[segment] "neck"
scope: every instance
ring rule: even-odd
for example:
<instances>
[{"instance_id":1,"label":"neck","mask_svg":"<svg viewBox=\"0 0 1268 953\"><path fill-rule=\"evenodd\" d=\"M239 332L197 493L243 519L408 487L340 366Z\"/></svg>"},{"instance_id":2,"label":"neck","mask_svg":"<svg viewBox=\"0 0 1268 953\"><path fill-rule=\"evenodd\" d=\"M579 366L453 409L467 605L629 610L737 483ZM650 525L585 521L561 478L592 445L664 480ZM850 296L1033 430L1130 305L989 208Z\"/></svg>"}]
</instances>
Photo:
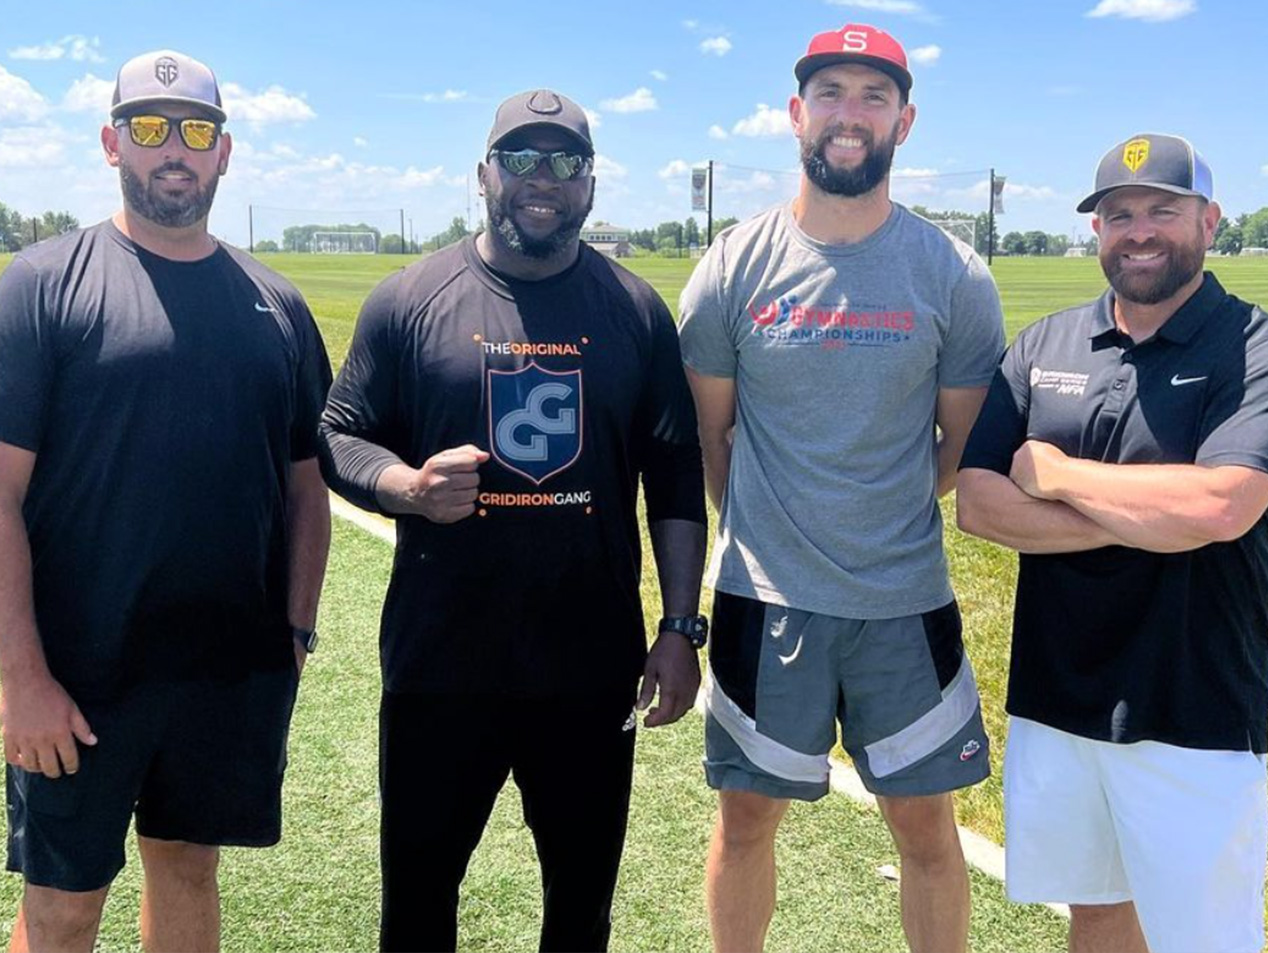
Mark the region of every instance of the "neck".
<instances>
[{"instance_id":1,"label":"neck","mask_svg":"<svg viewBox=\"0 0 1268 953\"><path fill-rule=\"evenodd\" d=\"M536 281L552 277L565 271L576 261L580 251L579 237L572 240L556 253L547 258L532 258L515 252L508 248L487 228L476 238L476 249L482 260L491 268L498 272L519 280Z\"/></svg>"},{"instance_id":2,"label":"neck","mask_svg":"<svg viewBox=\"0 0 1268 953\"><path fill-rule=\"evenodd\" d=\"M1115 295L1114 315L1118 328L1138 343L1154 335L1197 291L1204 283L1204 273L1199 271L1197 275L1165 300L1152 304L1143 304L1126 300L1119 295Z\"/></svg>"},{"instance_id":3,"label":"neck","mask_svg":"<svg viewBox=\"0 0 1268 953\"><path fill-rule=\"evenodd\" d=\"M848 244L862 241L881 227L890 215L893 206L888 194L888 176L866 194L851 197L830 194L823 191L803 174L798 195L792 206L793 217L802 231L815 240L831 244Z\"/></svg>"},{"instance_id":4,"label":"neck","mask_svg":"<svg viewBox=\"0 0 1268 953\"><path fill-rule=\"evenodd\" d=\"M217 243L207 231L207 222L205 218L189 226L175 228L158 225L126 207L112 217L113 224L134 243L155 255L177 261L196 261L209 256L215 251Z\"/></svg>"}]
</instances>

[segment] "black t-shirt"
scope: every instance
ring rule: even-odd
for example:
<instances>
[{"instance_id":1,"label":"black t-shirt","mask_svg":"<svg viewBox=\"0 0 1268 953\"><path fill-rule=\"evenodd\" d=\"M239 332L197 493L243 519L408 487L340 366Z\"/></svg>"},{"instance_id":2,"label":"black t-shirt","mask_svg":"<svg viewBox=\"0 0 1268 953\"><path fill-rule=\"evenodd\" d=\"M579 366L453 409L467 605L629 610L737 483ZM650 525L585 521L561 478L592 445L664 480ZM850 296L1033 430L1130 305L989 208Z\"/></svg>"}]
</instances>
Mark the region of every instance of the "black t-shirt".
<instances>
[{"instance_id":1,"label":"black t-shirt","mask_svg":"<svg viewBox=\"0 0 1268 953\"><path fill-rule=\"evenodd\" d=\"M421 517L399 517L396 558L381 625L384 686L393 691L512 693L527 697L626 689L640 673L645 650L639 587L641 559L636 490L642 474L649 521L670 518L704 522L703 483L695 416L671 316L650 285L583 245L577 263L559 276L531 283L494 275L468 239L385 279L369 297L362 310L348 357L332 390L321 429L329 454L327 478L336 490L364 508L378 509L373 490L382 469L399 461L418 467L443 450L471 443L492 453L481 469L477 513L454 524L437 525Z\"/></svg>"},{"instance_id":2,"label":"black t-shirt","mask_svg":"<svg viewBox=\"0 0 1268 953\"><path fill-rule=\"evenodd\" d=\"M1268 520L1263 517L1240 539L1170 555L1117 546L1084 552L1021 556L1008 699L1008 712L1089 738L1126 743L1149 739L1187 748L1268 751ZM1202 286L1151 339L1136 344L1115 328L1112 291L1089 304L1050 316L1023 331L1006 355L966 448L961 467L1009 473L1013 452L1028 438L1052 443L1070 456L1112 463L1238 465L1268 472L1268 320L1263 311L1228 295L1209 273Z\"/></svg>"},{"instance_id":3,"label":"black t-shirt","mask_svg":"<svg viewBox=\"0 0 1268 953\"><path fill-rule=\"evenodd\" d=\"M17 257L0 279L0 440L37 454L24 509L33 560L36 621L52 674L76 697L108 698L136 678L234 672L279 665L292 656L287 617L286 493L289 465L316 454L316 428L331 374L324 348L307 307L295 288L250 257L224 245L199 262L177 262L152 255L105 222L34 246Z\"/></svg>"}]
</instances>

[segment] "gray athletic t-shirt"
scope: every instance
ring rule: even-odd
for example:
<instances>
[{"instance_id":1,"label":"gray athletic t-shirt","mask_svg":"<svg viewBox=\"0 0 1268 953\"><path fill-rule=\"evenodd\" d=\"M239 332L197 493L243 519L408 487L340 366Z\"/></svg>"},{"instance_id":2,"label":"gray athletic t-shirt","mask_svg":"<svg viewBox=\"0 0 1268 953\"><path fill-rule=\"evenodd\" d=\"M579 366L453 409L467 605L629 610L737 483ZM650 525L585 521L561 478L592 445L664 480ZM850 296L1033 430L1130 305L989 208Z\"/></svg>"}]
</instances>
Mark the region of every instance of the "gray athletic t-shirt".
<instances>
[{"instance_id":1,"label":"gray athletic t-shirt","mask_svg":"<svg viewBox=\"0 0 1268 953\"><path fill-rule=\"evenodd\" d=\"M680 332L684 362L700 374L736 380L737 410L731 466L709 575L714 588L763 601L846 618L888 618L928 611L952 599L941 541L941 519L936 500L935 412L938 389L988 386L1004 347L1002 315L997 289L988 270L971 248L897 204L882 227L859 244L831 245L813 240L798 228L788 205L769 210L720 234L682 293Z\"/></svg>"}]
</instances>

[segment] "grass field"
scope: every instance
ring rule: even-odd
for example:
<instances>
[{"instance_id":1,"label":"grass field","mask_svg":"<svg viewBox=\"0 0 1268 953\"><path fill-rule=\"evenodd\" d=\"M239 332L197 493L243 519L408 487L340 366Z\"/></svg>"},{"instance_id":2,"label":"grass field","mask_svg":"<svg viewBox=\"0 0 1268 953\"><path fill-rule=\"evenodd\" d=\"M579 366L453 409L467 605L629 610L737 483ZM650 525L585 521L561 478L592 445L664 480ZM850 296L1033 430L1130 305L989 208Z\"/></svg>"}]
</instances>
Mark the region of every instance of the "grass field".
<instances>
[{"instance_id":1,"label":"grass field","mask_svg":"<svg viewBox=\"0 0 1268 953\"><path fill-rule=\"evenodd\" d=\"M266 852L231 852L226 858L226 949L344 949L373 947L377 902L374 707L377 688L375 628L391 556L386 546L340 524L322 609L323 651L305 681L297 714L287 792L287 832L282 849ZM700 720L691 713L680 726L640 736L633 818L613 947L617 949L703 949L707 947L701 900L701 867L712 802L699 775ZM799 886L783 891L770 949L898 949L893 886L873 875L876 864L894 862L878 817L831 797L831 802L793 813L780 845ZM1005 736L1003 705L1016 557L958 533L945 502L948 551L993 743L993 779L959 796L960 821L999 842L1002 836L999 761ZM478 949L532 948L538 902L530 843L508 792L472 867L463 902L463 948ZM261 259L293 280L309 300L337 367L344 358L361 301L377 282L404 262L393 257L267 255ZM997 259L993 269L1001 290L1009 336L1044 313L1094 297L1104 287L1095 259ZM975 878L974 949L1049 950L1063 945L1063 927L1044 910L1012 907L1002 900L997 886ZM136 864L134 857L107 915L102 946L111 949L135 948ZM1268 259L1212 259L1210 264L1229 290L1250 301L1268 301ZM637 258L630 266L654 285L676 313L678 295L695 262ZM643 577L648 620L659 615L659 598L650 561ZM9 916L17 890L14 878L0 878L0 917Z\"/></svg>"}]
</instances>

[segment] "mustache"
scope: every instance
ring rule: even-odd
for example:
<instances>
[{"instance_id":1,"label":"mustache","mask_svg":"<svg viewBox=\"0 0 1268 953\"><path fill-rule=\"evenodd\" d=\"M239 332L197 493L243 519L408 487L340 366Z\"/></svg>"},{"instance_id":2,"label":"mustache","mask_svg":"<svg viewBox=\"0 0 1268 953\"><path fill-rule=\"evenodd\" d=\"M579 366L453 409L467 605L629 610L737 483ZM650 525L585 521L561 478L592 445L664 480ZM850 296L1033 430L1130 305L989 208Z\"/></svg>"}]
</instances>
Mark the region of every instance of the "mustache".
<instances>
[{"instance_id":1,"label":"mustache","mask_svg":"<svg viewBox=\"0 0 1268 953\"><path fill-rule=\"evenodd\" d=\"M829 142L835 136L848 136L862 139L869 148L875 143L871 130L863 127L855 126L847 128L844 124L840 124L826 129L819 137L817 145L821 147Z\"/></svg>"},{"instance_id":2,"label":"mustache","mask_svg":"<svg viewBox=\"0 0 1268 953\"><path fill-rule=\"evenodd\" d=\"M187 175L196 180L198 179L197 174L184 163L178 160L172 160L155 169L150 173L150 177L153 178L168 172L179 172Z\"/></svg>"}]
</instances>

